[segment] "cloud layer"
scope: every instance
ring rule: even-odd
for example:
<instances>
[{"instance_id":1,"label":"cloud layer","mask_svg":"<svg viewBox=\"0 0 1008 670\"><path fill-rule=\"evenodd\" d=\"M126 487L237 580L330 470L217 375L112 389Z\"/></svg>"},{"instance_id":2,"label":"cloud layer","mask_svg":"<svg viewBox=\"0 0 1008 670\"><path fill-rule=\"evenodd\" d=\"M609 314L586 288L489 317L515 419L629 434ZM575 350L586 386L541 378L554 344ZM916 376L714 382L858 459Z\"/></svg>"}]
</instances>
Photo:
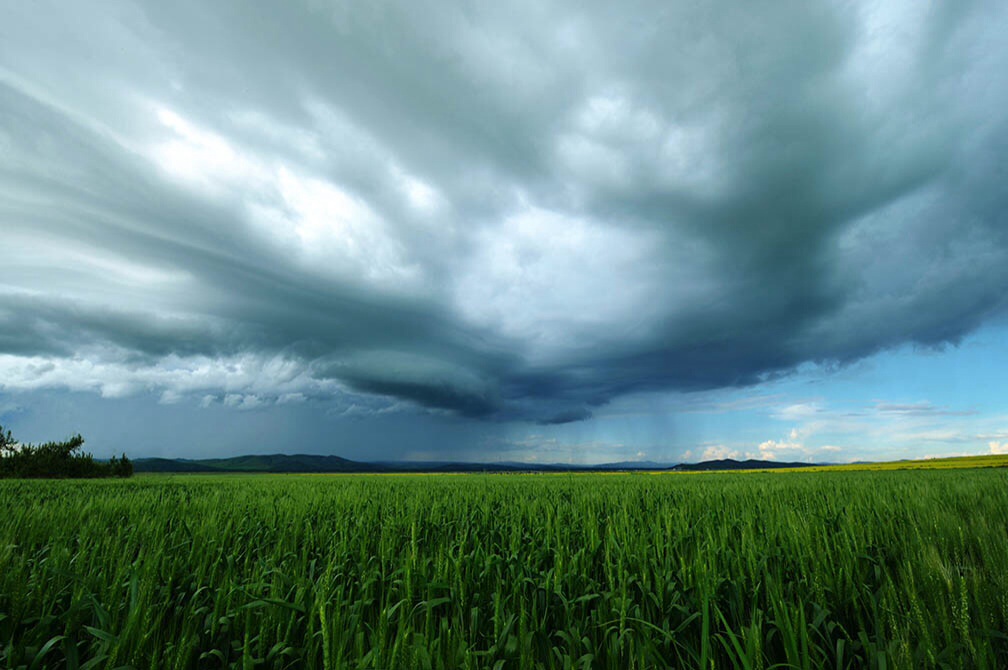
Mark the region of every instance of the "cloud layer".
<instances>
[{"instance_id":1,"label":"cloud layer","mask_svg":"<svg viewBox=\"0 0 1008 670\"><path fill-rule=\"evenodd\" d=\"M640 391L708 389L757 383L808 361L845 363L903 343L952 342L1005 312L1008 280L1008 198L1003 157L1008 151L1008 41L1001 35L1007 9L996 3L778 3L754 11L729 2L714 5L535 3L503 10L442 3L295 3L255 8L243 3L108 3L99 13L89 6L8 6L0 23L0 381L4 389L72 388L116 396L143 390L242 407L314 397L378 411L405 401L431 410L493 420L578 421L615 397ZM913 414L924 407L878 409Z\"/></svg>"}]
</instances>

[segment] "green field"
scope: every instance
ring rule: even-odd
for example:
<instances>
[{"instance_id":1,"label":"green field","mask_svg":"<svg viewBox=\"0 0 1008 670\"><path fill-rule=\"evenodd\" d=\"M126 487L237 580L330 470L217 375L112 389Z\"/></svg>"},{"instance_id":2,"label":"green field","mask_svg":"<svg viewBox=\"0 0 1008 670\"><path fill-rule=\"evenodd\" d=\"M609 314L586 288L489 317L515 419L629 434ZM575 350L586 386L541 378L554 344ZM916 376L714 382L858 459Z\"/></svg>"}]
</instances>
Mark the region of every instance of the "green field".
<instances>
[{"instance_id":1,"label":"green field","mask_svg":"<svg viewBox=\"0 0 1008 670\"><path fill-rule=\"evenodd\" d=\"M866 462L836 465L824 465L794 468L790 472L856 471L861 470L881 471L904 470L931 470L954 469L999 468L1008 468L1008 454L999 454L995 455L967 456L881 462Z\"/></svg>"},{"instance_id":2,"label":"green field","mask_svg":"<svg viewBox=\"0 0 1008 670\"><path fill-rule=\"evenodd\" d=\"M0 481L0 667L526 668L775 667L819 668L1008 668L1008 469L917 471L674 475L242 476L151 476L122 481Z\"/></svg>"}]
</instances>

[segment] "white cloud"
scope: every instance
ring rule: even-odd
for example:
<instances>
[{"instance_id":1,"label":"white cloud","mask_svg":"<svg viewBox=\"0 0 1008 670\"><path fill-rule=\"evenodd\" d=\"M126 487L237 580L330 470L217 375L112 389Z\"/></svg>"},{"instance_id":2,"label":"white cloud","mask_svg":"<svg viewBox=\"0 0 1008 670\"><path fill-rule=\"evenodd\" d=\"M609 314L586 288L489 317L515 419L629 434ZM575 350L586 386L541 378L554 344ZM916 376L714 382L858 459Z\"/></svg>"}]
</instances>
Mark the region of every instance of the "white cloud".
<instances>
[{"instance_id":1,"label":"white cloud","mask_svg":"<svg viewBox=\"0 0 1008 670\"><path fill-rule=\"evenodd\" d=\"M158 120L170 133L166 138L156 141L148 149L149 155L158 166L174 179L204 190L209 194L219 196L227 194L228 190L238 188L252 188L271 181L271 170L246 152L240 150L231 142L219 134L200 128L174 111L160 107L155 113Z\"/></svg>"},{"instance_id":2,"label":"white cloud","mask_svg":"<svg viewBox=\"0 0 1008 670\"><path fill-rule=\"evenodd\" d=\"M811 462L821 460L828 455L843 452L843 448L836 445L825 445L819 446L809 445L801 441L795 441L796 431L792 430L790 434L790 440L767 440L759 444L757 457L766 460L793 460Z\"/></svg>"},{"instance_id":3,"label":"white cloud","mask_svg":"<svg viewBox=\"0 0 1008 670\"><path fill-rule=\"evenodd\" d=\"M772 417L782 420L795 422L807 420L815 418L823 413L823 407L821 402L814 401L791 404L780 408L772 413Z\"/></svg>"},{"instance_id":4,"label":"white cloud","mask_svg":"<svg viewBox=\"0 0 1008 670\"><path fill-rule=\"evenodd\" d=\"M724 445L711 445L705 447L702 453L701 460L712 460L733 459L737 460L742 458L742 452Z\"/></svg>"},{"instance_id":5,"label":"white cloud","mask_svg":"<svg viewBox=\"0 0 1008 670\"><path fill-rule=\"evenodd\" d=\"M643 182L673 190L684 190L701 197L716 197L727 184L726 172L717 148L717 110L712 110L703 120L666 118L659 110L619 93L612 92L591 95L582 101L554 142L554 151L558 169L572 182L591 188L631 190Z\"/></svg>"},{"instance_id":6,"label":"white cloud","mask_svg":"<svg viewBox=\"0 0 1008 670\"><path fill-rule=\"evenodd\" d=\"M704 271L705 255L688 244L672 255L675 260L655 254L661 242L653 232L625 230L590 218L546 210L527 203L499 225L486 226L474 238L471 256L462 266L454 288L455 304L462 316L471 322L517 339L527 347L527 353L535 359L574 356L602 343L628 342L653 336L654 328L662 318L699 300L710 290ZM665 295L662 305L656 307L654 297L659 291Z\"/></svg>"},{"instance_id":7,"label":"white cloud","mask_svg":"<svg viewBox=\"0 0 1008 670\"><path fill-rule=\"evenodd\" d=\"M408 287L415 291L421 280L421 268L406 259L406 251L401 241L369 203L331 180L316 176L297 165L242 147L218 134L200 127L176 112L160 108L156 117L173 133L169 138L156 141L148 151L154 162L175 179L198 188L210 197L235 203L252 230L279 247L295 251L300 262L315 271L347 281L392 290ZM389 181L401 185L404 201L430 215L439 202L438 194L424 182L403 172L389 157L381 168Z\"/></svg>"},{"instance_id":8,"label":"white cloud","mask_svg":"<svg viewBox=\"0 0 1008 670\"><path fill-rule=\"evenodd\" d=\"M349 393L337 381L316 378L310 369L300 362L280 356L268 357L245 355L226 357L188 356L168 356L154 364L138 365L130 361L128 352L106 352L101 356L107 363L82 357L68 358L29 357L0 354L0 389L10 392L44 389L67 389L77 391L96 391L105 397L120 398L146 391L160 393L160 402L167 404L177 403L186 398L200 398L204 406L211 404L223 393L225 404L246 408L269 401L289 402L320 393L339 395Z\"/></svg>"},{"instance_id":9,"label":"white cloud","mask_svg":"<svg viewBox=\"0 0 1008 670\"><path fill-rule=\"evenodd\" d=\"M761 443L758 448L760 457L767 460L776 460L781 457L800 456L807 456L807 450L803 444L772 440L768 440Z\"/></svg>"},{"instance_id":10,"label":"white cloud","mask_svg":"<svg viewBox=\"0 0 1008 670\"><path fill-rule=\"evenodd\" d=\"M223 399L223 405L242 410L248 410L257 408L263 406L265 403L263 399L257 395L253 394L226 394Z\"/></svg>"}]
</instances>

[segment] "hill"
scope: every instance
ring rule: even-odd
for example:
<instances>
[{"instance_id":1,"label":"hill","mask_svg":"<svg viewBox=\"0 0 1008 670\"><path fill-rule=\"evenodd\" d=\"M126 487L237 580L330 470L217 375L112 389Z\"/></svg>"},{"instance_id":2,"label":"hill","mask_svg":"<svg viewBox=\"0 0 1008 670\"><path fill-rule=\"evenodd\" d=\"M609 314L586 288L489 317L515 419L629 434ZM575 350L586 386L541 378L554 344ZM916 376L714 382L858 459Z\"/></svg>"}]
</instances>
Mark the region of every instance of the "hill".
<instances>
[{"instance_id":1,"label":"hill","mask_svg":"<svg viewBox=\"0 0 1008 670\"><path fill-rule=\"evenodd\" d=\"M193 460L189 459L145 458L135 460L135 472L222 473L312 473L371 472L386 471L380 465L354 461L333 455L283 454L270 454L266 455L246 455L228 458L200 459Z\"/></svg>"},{"instance_id":2,"label":"hill","mask_svg":"<svg viewBox=\"0 0 1008 670\"><path fill-rule=\"evenodd\" d=\"M161 473L403 473L527 472L609 472L632 471L703 471L789 468L794 467L809 467L808 463L783 463L753 460L741 461L726 459L676 465L653 462L620 462L592 465L552 463L537 464L517 462L482 463L464 462L360 462L332 455L288 454L269 454L265 455L246 455L228 458L196 459L141 458L134 462L136 472Z\"/></svg>"},{"instance_id":3,"label":"hill","mask_svg":"<svg viewBox=\"0 0 1008 670\"><path fill-rule=\"evenodd\" d=\"M779 469L810 467L809 463L771 461L751 459L740 461L732 459L717 459L695 463L685 463L674 466L673 470L684 471L720 471L743 470Z\"/></svg>"}]
</instances>

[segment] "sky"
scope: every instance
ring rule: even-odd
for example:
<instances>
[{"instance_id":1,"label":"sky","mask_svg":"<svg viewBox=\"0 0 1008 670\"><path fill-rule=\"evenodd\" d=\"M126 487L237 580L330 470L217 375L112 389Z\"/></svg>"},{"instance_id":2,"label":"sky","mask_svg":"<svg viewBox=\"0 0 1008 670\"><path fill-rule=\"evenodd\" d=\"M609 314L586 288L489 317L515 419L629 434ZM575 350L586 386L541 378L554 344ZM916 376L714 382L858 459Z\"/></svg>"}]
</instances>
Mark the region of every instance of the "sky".
<instances>
[{"instance_id":1,"label":"sky","mask_svg":"<svg viewBox=\"0 0 1008 670\"><path fill-rule=\"evenodd\" d=\"M1002 391L1008 355L1008 36L1008 4L992 1L782 2L423 2L101 2L93 3L12 2L0 4L0 422L22 440L42 441L82 432L95 455L219 457L247 453L331 453L354 459L577 462L702 460L721 457L833 462L1008 452L1008 396Z\"/></svg>"}]
</instances>

